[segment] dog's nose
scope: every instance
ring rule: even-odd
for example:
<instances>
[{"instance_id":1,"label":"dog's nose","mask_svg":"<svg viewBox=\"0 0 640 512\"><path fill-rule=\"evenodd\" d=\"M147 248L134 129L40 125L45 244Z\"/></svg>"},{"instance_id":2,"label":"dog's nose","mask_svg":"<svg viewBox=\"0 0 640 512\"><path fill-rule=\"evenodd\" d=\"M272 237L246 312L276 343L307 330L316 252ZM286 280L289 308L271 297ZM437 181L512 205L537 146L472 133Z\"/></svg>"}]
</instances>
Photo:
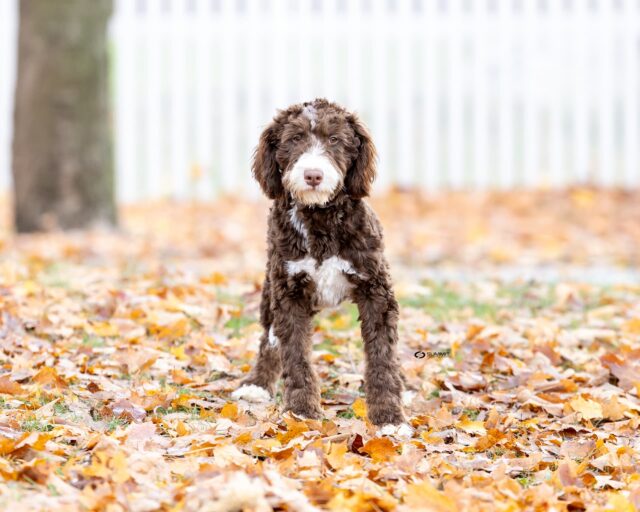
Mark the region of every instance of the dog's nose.
<instances>
[{"instance_id":1,"label":"dog's nose","mask_svg":"<svg viewBox=\"0 0 640 512\"><path fill-rule=\"evenodd\" d=\"M317 187L321 183L323 179L323 174L322 170L318 169L305 169L304 174L304 179L307 184L313 187Z\"/></svg>"}]
</instances>

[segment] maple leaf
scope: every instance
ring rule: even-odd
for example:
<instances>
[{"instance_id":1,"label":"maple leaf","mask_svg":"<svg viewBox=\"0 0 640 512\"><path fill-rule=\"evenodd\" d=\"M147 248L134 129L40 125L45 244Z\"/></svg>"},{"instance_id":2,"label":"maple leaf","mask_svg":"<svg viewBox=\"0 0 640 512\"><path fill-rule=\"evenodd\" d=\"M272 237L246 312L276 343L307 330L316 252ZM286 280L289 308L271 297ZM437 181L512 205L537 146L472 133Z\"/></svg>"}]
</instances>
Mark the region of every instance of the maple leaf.
<instances>
[{"instance_id":1,"label":"maple leaf","mask_svg":"<svg viewBox=\"0 0 640 512\"><path fill-rule=\"evenodd\" d=\"M366 442L359 450L362 453L366 453L371 456L373 460L377 462L390 460L397 455L396 445L388 438L383 437L381 438L374 438Z\"/></svg>"},{"instance_id":2,"label":"maple leaf","mask_svg":"<svg viewBox=\"0 0 640 512\"><path fill-rule=\"evenodd\" d=\"M577 397L572 400L569 403L572 409L580 414L583 418L587 420L596 419L603 419L603 411L602 407L598 402L580 397Z\"/></svg>"},{"instance_id":3,"label":"maple leaf","mask_svg":"<svg viewBox=\"0 0 640 512\"><path fill-rule=\"evenodd\" d=\"M24 394L25 391L20 384L14 381L10 380L9 375L4 375L0 377L0 394L19 395Z\"/></svg>"},{"instance_id":4,"label":"maple leaf","mask_svg":"<svg viewBox=\"0 0 640 512\"><path fill-rule=\"evenodd\" d=\"M422 510L436 512L456 512L459 510L454 500L435 488L433 485L426 481L416 483L412 483L407 486L403 500L406 505Z\"/></svg>"}]
</instances>

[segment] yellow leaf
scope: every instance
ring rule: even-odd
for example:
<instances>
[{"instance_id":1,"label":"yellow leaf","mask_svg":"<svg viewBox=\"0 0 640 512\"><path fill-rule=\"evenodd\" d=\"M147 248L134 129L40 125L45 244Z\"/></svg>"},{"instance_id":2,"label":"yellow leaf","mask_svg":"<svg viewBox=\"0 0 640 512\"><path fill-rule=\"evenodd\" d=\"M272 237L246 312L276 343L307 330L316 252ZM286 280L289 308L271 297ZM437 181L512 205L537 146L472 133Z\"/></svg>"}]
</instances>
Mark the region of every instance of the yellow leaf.
<instances>
[{"instance_id":1,"label":"yellow leaf","mask_svg":"<svg viewBox=\"0 0 640 512\"><path fill-rule=\"evenodd\" d=\"M450 357L455 359L457 351L459 349L460 345L460 341L456 340L454 340L451 345L450 352Z\"/></svg>"},{"instance_id":2,"label":"yellow leaf","mask_svg":"<svg viewBox=\"0 0 640 512\"><path fill-rule=\"evenodd\" d=\"M442 437L437 436L433 434L433 429L423 431L420 435L421 439L430 444L439 444L443 442L443 441Z\"/></svg>"},{"instance_id":3,"label":"yellow leaf","mask_svg":"<svg viewBox=\"0 0 640 512\"><path fill-rule=\"evenodd\" d=\"M222 408L220 412L221 416L229 419L234 420L238 417L238 407L236 403L226 403Z\"/></svg>"},{"instance_id":4,"label":"yellow leaf","mask_svg":"<svg viewBox=\"0 0 640 512\"><path fill-rule=\"evenodd\" d=\"M177 359L181 361L187 360L189 358L188 357L185 352L185 345L181 345L177 347L173 347L170 349L170 353Z\"/></svg>"},{"instance_id":5,"label":"yellow leaf","mask_svg":"<svg viewBox=\"0 0 640 512\"><path fill-rule=\"evenodd\" d=\"M624 324L622 328L624 332L626 332L632 334L640 334L640 318L633 318Z\"/></svg>"},{"instance_id":6,"label":"yellow leaf","mask_svg":"<svg viewBox=\"0 0 640 512\"><path fill-rule=\"evenodd\" d=\"M253 437L251 432L247 431L239 435L234 439L234 443L242 445L247 443L253 439Z\"/></svg>"},{"instance_id":7,"label":"yellow leaf","mask_svg":"<svg viewBox=\"0 0 640 512\"><path fill-rule=\"evenodd\" d=\"M386 461L397 455L396 447L389 438L383 437L385 438L375 438L370 440L358 450L362 453L366 453L370 455L374 461L379 462Z\"/></svg>"},{"instance_id":8,"label":"yellow leaf","mask_svg":"<svg viewBox=\"0 0 640 512\"><path fill-rule=\"evenodd\" d=\"M157 335L160 338L171 340L175 340L186 336L190 329L189 319L183 318L167 325L154 325L150 326L150 332Z\"/></svg>"},{"instance_id":9,"label":"yellow leaf","mask_svg":"<svg viewBox=\"0 0 640 512\"><path fill-rule=\"evenodd\" d=\"M594 419L603 419L603 413L602 406L598 402L580 397L577 397L570 401L570 405L573 410L581 414L583 419L589 420Z\"/></svg>"},{"instance_id":10,"label":"yellow leaf","mask_svg":"<svg viewBox=\"0 0 640 512\"><path fill-rule=\"evenodd\" d=\"M183 421L179 421L176 427L176 431L178 435L179 436L183 436L188 435L190 431L189 430Z\"/></svg>"},{"instance_id":11,"label":"yellow leaf","mask_svg":"<svg viewBox=\"0 0 640 512\"><path fill-rule=\"evenodd\" d=\"M437 489L427 481L411 484L407 486L404 498L404 503L412 508L437 512L457 512L458 508L455 501Z\"/></svg>"},{"instance_id":12,"label":"yellow leaf","mask_svg":"<svg viewBox=\"0 0 640 512\"><path fill-rule=\"evenodd\" d=\"M349 328L351 324L352 320L350 315L340 315L333 319L330 324L332 329L343 330Z\"/></svg>"},{"instance_id":13,"label":"yellow leaf","mask_svg":"<svg viewBox=\"0 0 640 512\"><path fill-rule=\"evenodd\" d=\"M327 460L333 469L338 469L342 468L345 464L345 455L348 449L346 443L331 443L329 452L326 456Z\"/></svg>"},{"instance_id":14,"label":"yellow leaf","mask_svg":"<svg viewBox=\"0 0 640 512\"><path fill-rule=\"evenodd\" d=\"M612 491L609 495L606 511L619 512L636 512L636 508L634 506L626 497L619 493L613 493Z\"/></svg>"},{"instance_id":15,"label":"yellow leaf","mask_svg":"<svg viewBox=\"0 0 640 512\"><path fill-rule=\"evenodd\" d=\"M119 335L119 330L116 326L108 322L96 322L91 325L87 330L91 333L97 336L104 337L114 337Z\"/></svg>"},{"instance_id":16,"label":"yellow leaf","mask_svg":"<svg viewBox=\"0 0 640 512\"><path fill-rule=\"evenodd\" d=\"M84 469L84 474L87 476L91 476L105 478L111 473L111 470L107 467L108 455L105 451L98 451L93 454L91 465Z\"/></svg>"},{"instance_id":17,"label":"yellow leaf","mask_svg":"<svg viewBox=\"0 0 640 512\"><path fill-rule=\"evenodd\" d=\"M269 439L259 439L253 442L252 446L252 450L255 455L260 456L267 456L271 454L274 450L281 447L281 443L276 439L271 438Z\"/></svg>"},{"instance_id":18,"label":"yellow leaf","mask_svg":"<svg viewBox=\"0 0 640 512\"><path fill-rule=\"evenodd\" d=\"M299 421L293 417L285 414L284 419L287 426L287 431L284 433L279 433L277 436L278 439L283 445L287 443L291 440L305 432L309 431L309 428L305 421Z\"/></svg>"},{"instance_id":19,"label":"yellow leaf","mask_svg":"<svg viewBox=\"0 0 640 512\"><path fill-rule=\"evenodd\" d=\"M128 480L130 475L129 473L127 460L125 454L119 450L111 459L110 466L113 470L113 481L117 483L122 483Z\"/></svg>"},{"instance_id":20,"label":"yellow leaf","mask_svg":"<svg viewBox=\"0 0 640 512\"><path fill-rule=\"evenodd\" d=\"M356 416L356 417L365 419L367 415L367 410L366 403L363 399L359 398L353 402L352 407L353 410Z\"/></svg>"},{"instance_id":21,"label":"yellow leaf","mask_svg":"<svg viewBox=\"0 0 640 512\"><path fill-rule=\"evenodd\" d=\"M471 434L486 435L486 429L483 421L472 421L465 417L463 420L458 422L455 426L460 429L466 432Z\"/></svg>"},{"instance_id":22,"label":"yellow leaf","mask_svg":"<svg viewBox=\"0 0 640 512\"><path fill-rule=\"evenodd\" d=\"M207 276L202 277L200 281L204 284L222 285L227 284L227 279L223 273L215 272Z\"/></svg>"}]
</instances>

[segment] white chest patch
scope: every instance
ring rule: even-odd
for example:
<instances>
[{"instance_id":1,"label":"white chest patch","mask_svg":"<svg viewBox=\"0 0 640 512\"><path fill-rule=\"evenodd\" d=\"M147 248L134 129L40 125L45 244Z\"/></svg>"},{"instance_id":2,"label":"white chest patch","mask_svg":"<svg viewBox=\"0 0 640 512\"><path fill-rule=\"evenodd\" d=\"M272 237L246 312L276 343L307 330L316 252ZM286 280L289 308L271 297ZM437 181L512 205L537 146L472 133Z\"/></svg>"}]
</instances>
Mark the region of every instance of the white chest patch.
<instances>
[{"instance_id":1,"label":"white chest patch","mask_svg":"<svg viewBox=\"0 0 640 512\"><path fill-rule=\"evenodd\" d=\"M303 272L307 273L314 281L317 289L316 302L318 307L336 307L345 299L349 296L353 286L347 278L347 274L355 275L356 272L350 262L337 256L333 256L325 260L319 265L316 259L308 256L300 260L286 262L288 275L294 275Z\"/></svg>"}]
</instances>

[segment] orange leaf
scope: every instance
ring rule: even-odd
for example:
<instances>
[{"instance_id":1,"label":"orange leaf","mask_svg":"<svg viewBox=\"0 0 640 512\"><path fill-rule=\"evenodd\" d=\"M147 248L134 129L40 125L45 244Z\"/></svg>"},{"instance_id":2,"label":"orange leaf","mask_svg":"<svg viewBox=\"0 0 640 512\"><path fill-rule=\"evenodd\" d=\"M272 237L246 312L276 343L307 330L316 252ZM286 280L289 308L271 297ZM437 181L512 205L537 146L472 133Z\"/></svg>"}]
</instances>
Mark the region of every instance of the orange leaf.
<instances>
[{"instance_id":1,"label":"orange leaf","mask_svg":"<svg viewBox=\"0 0 640 512\"><path fill-rule=\"evenodd\" d=\"M176 431L179 436L183 436L188 435L190 431L189 430L183 421L179 421L176 428Z\"/></svg>"},{"instance_id":2,"label":"orange leaf","mask_svg":"<svg viewBox=\"0 0 640 512\"><path fill-rule=\"evenodd\" d=\"M55 368L49 367L44 367L33 377L33 381L39 384L44 385L48 385L59 388L64 388L68 387L68 386L64 379L59 376Z\"/></svg>"},{"instance_id":3,"label":"orange leaf","mask_svg":"<svg viewBox=\"0 0 640 512\"><path fill-rule=\"evenodd\" d=\"M307 425L304 421L299 421L294 418L289 416L285 416L284 419L287 426L287 432L278 434L278 439L283 445L303 433L309 431L309 427Z\"/></svg>"},{"instance_id":4,"label":"orange leaf","mask_svg":"<svg viewBox=\"0 0 640 512\"><path fill-rule=\"evenodd\" d=\"M411 484L407 486L404 502L411 507L422 509L428 503L428 510L435 512L457 512L458 508L455 501L437 489L427 481Z\"/></svg>"},{"instance_id":5,"label":"orange leaf","mask_svg":"<svg viewBox=\"0 0 640 512\"><path fill-rule=\"evenodd\" d=\"M220 414L222 417L234 420L238 417L238 407L236 403L227 403L221 408Z\"/></svg>"},{"instance_id":6,"label":"orange leaf","mask_svg":"<svg viewBox=\"0 0 640 512\"><path fill-rule=\"evenodd\" d=\"M366 453L370 455L374 461L379 462L387 461L397 455L396 447L390 439L385 437L383 438L375 438L368 441L359 451L362 453Z\"/></svg>"},{"instance_id":7,"label":"orange leaf","mask_svg":"<svg viewBox=\"0 0 640 512\"><path fill-rule=\"evenodd\" d=\"M21 394L25 392L21 385L14 381L10 380L9 375L3 375L0 379L0 393L14 395Z\"/></svg>"},{"instance_id":8,"label":"orange leaf","mask_svg":"<svg viewBox=\"0 0 640 512\"><path fill-rule=\"evenodd\" d=\"M175 322L165 326L159 326L155 329L150 329L156 332L157 336L164 339L173 340L184 337L189 332L190 328L190 324L188 319L183 318Z\"/></svg>"},{"instance_id":9,"label":"orange leaf","mask_svg":"<svg viewBox=\"0 0 640 512\"><path fill-rule=\"evenodd\" d=\"M13 452L16 448L17 440L6 437L0 437L0 455L5 455Z\"/></svg>"}]
</instances>

